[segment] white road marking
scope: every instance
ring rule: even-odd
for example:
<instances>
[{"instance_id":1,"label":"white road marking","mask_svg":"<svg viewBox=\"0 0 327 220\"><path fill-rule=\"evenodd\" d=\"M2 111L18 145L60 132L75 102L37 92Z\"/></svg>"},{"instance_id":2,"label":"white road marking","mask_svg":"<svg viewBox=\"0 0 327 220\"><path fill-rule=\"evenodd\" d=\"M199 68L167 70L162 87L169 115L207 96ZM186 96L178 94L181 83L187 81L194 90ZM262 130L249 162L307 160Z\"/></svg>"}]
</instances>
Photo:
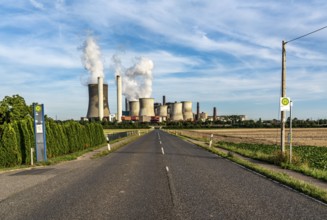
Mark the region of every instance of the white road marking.
<instances>
[{"instance_id":1,"label":"white road marking","mask_svg":"<svg viewBox=\"0 0 327 220\"><path fill-rule=\"evenodd\" d=\"M167 165L166 168L167 172L169 172L169 169Z\"/></svg>"},{"instance_id":2,"label":"white road marking","mask_svg":"<svg viewBox=\"0 0 327 220\"><path fill-rule=\"evenodd\" d=\"M164 155L165 154L164 151L163 147L161 147L162 154Z\"/></svg>"}]
</instances>

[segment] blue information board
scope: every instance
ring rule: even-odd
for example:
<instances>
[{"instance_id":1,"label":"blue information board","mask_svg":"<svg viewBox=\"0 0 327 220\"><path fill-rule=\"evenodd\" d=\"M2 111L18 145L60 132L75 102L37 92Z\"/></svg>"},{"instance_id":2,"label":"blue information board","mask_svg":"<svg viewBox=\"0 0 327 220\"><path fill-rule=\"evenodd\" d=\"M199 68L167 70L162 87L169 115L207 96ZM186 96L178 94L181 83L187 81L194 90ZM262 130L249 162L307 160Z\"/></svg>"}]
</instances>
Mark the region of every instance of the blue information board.
<instances>
[{"instance_id":1,"label":"blue information board","mask_svg":"<svg viewBox=\"0 0 327 220\"><path fill-rule=\"evenodd\" d=\"M35 137L36 153L36 157L37 161L47 161L46 144L46 133L45 129L44 112L44 105L42 104L35 104L33 105L34 113L34 125Z\"/></svg>"}]
</instances>

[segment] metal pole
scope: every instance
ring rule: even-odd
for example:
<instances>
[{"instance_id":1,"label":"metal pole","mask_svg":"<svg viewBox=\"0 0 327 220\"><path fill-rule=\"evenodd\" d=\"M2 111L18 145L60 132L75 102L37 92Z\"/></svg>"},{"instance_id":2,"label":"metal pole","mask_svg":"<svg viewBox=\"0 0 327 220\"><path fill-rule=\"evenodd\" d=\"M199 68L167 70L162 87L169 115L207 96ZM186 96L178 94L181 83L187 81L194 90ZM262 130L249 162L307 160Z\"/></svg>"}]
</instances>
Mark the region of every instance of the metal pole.
<instances>
[{"instance_id":1,"label":"metal pole","mask_svg":"<svg viewBox=\"0 0 327 220\"><path fill-rule=\"evenodd\" d=\"M282 76L281 81L282 85L281 86L281 97L286 97L286 51L285 47L286 43L285 41L282 41ZM281 111L281 152L284 153L285 151L285 113L284 111Z\"/></svg>"},{"instance_id":2,"label":"metal pole","mask_svg":"<svg viewBox=\"0 0 327 220\"><path fill-rule=\"evenodd\" d=\"M290 134L289 139L290 137L289 141L290 151L290 163L292 163L292 101L290 101Z\"/></svg>"}]
</instances>

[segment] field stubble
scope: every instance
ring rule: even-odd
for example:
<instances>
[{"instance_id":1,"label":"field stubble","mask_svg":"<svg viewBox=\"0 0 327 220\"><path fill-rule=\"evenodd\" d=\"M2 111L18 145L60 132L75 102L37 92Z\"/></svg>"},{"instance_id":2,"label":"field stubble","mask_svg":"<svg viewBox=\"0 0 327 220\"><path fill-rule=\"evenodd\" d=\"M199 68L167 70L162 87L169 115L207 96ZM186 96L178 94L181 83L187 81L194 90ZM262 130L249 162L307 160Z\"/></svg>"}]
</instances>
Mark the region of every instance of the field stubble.
<instances>
[{"instance_id":1,"label":"field stubble","mask_svg":"<svg viewBox=\"0 0 327 220\"><path fill-rule=\"evenodd\" d=\"M230 142L239 143L253 143L275 145L280 145L280 136L281 136L279 128L273 128L271 129L218 129L190 130L193 134L193 135L197 133L200 136L204 137L208 137L212 134L214 134L214 139L218 141ZM327 147L327 128L293 128L293 140L292 144L296 146L314 146ZM285 134L286 138L286 142L288 142L287 137L288 137L289 129L286 129Z\"/></svg>"}]
</instances>

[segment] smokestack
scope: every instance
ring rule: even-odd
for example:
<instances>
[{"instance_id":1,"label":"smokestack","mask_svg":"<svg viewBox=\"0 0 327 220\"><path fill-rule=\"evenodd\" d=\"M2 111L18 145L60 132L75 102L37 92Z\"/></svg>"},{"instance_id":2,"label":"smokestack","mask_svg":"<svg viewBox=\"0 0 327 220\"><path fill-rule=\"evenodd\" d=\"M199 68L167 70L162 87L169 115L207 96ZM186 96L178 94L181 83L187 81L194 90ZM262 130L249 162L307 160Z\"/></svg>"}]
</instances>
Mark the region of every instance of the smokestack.
<instances>
[{"instance_id":1,"label":"smokestack","mask_svg":"<svg viewBox=\"0 0 327 220\"><path fill-rule=\"evenodd\" d=\"M213 120L214 122L217 118L217 111L215 106L213 109Z\"/></svg>"},{"instance_id":2,"label":"smokestack","mask_svg":"<svg viewBox=\"0 0 327 220\"><path fill-rule=\"evenodd\" d=\"M196 116L197 114L196 119L199 120L200 118L200 105L198 101L197 104L197 112Z\"/></svg>"},{"instance_id":3,"label":"smokestack","mask_svg":"<svg viewBox=\"0 0 327 220\"><path fill-rule=\"evenodd\" d=\"M102 121L104 116L103 99L103 77L99 76L101 77L98 77L98 94L99 100L98 104L99 116L99 120Z\"/></svg>"},{"instance_id":4,"label":"smokestack","mask_svg":"<svg viewBox=\"0 0 327 220\"><path fill-rule=\"evenodd\" d=\"M118 75L116 76L117 84L117 121L120 122L121 122L122 112L122 84L120 75Z\"/></svg>"},{"instance_id":5,"label":"smokestack","mask_svg":"<svg viewBox=\"0 0 327 220\"><path fill-rule=\"evenodd\" d=\"M127 98L125 98L125 111L129 111L129 104Z\"/></svg>"},{"instance_id":6,"label":"smokestack","mask_svg":"<svg viewBox=\"0 0 327 220\"><path fill-rule=\"evenodd\" d=\"M163 104L161 105L166 105L166 98L164 94L163 99Z\"/></svg>"},{"instance_id":7,"label":"smokestack","mask_svg":"<svg viewBox=\"0 0 327 220\"><path fill-rule=\"evenodd\" d=\"M99 101L100 100L99 97L99 85L97 84L90 84L88 85L89 99L87 115L86 117L90 119L95 118L100 118ZM108 85L106 84L102 84L103 86L103 96L102 100L103 110L103 117L105 117L109 118L110 112L108 102Z\"/></svg>"}]
</instances>

